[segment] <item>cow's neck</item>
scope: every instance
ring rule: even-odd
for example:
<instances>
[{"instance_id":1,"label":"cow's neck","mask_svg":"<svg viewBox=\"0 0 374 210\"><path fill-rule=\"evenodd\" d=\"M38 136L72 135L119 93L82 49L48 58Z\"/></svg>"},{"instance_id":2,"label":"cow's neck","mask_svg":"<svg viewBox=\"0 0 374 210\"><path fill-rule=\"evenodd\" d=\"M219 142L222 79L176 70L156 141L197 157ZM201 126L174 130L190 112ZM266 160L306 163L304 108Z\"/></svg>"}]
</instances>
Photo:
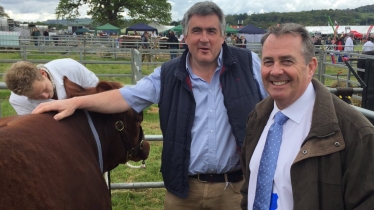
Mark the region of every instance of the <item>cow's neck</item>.
<instances>
[{"instance_id":1,"label":"cow's neck","mask_svg":"<svg viewBox=\"0 0 374 210\"><path fill-rule=\"evenodd\" d=\"M97 147L98 157L99 166L102 173L104 173L103 164L102 149L101 144L98 133L97 132L89 113L87 112L89 111L84 111L87 117L88 122L90 126L92 134L93 134L95 142Z\"/></svg>"},{"instance_id":2,"label":"cow's neck","mask_svg":"<svg viewBox=\"0 0 374 210\"><path fill-rule=\"evenodd\" d=\"M98 135L101 145L103 165L103 171L109 171L115 168L121 163L126 163L126 150L120 138L119 132L115 128L115 123L116 121L114 117L116 115L107 114L103 114L92 112L87 112L89 113L93 123ZM92 139L91 143L96 145L95 139ZM98 160L99 162L99 157Z\"/></svg>"}]
</instances>

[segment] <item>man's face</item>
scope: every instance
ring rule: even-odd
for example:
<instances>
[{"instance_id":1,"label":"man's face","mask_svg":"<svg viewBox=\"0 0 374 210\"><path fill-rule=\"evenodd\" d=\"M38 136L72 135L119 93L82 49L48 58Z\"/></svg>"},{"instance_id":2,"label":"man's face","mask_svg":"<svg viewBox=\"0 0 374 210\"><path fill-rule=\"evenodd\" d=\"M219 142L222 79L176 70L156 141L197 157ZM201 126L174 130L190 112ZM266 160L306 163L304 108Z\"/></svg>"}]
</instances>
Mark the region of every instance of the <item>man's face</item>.
<instances>
[{"instance_id":1,"label":"man's face","mask_svg":"<svg viewBox=\"0 0 374 210\"><path fill-rule=\"evenodd\" d=\"M277 37L272 34L266 40L263 45L262 52L262 68L261 72L263 81L265 88L269 94L275 101L280 110L286 108L298 99L305 91L311 80L317 66L317 61L315 57L312 58L310 62L306 65L302 50L302 40L301 36L295 36L291 34L287 34Z\"/></svg>"},{"instance_id":2,"label":"man's face","mask_svg":"<svg viewBox=\"0 0 374 210\"><path fill-rule=\"evenodd\" d=\"M44 79L41 81L35 80L32 85L32 89L33 89L32 93L28 96L27 97L31 99L37 100L44 99L50 99L53 97L54 93L52 83L45 72L42 73Z\"/></svg>"},{"instance_id":3,"label":"man's face","mask_svg":"<svg viewBox=\"0 0 374 210\"><path fill-rule=\"evenodd\" d=\"M189 23L188 32L185 38L185 41L192 56L191 62L200 65L206 65L215 62L220 52L221 47L224 41L223 33L221 34L219 19L217 15L211 15L205 16L193 15L190 19Z\"/></svg>"}]
</instances>

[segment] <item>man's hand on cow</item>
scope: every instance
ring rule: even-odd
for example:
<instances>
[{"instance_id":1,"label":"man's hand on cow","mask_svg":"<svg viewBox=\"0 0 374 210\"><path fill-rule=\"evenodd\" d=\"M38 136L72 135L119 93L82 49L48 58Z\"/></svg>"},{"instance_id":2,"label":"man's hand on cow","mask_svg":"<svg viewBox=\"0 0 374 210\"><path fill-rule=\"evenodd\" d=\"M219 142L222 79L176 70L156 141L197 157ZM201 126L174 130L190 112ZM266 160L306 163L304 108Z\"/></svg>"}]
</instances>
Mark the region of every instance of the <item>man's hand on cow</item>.
<instances>
[{"instance_id":1,"label":"man's hand on cow","mask_svg":"<svg viewBox=\"0 0 374 210\"><path fill-rule=\"evenodd\" d=\"M38 114L50 111L58 111L59 113L54 116L54 119L58 121L59 120L63 119L71 115L75 112L76 108L75 104L73 101L73 99L67 99L63 100L57 100L49 102L42 103L37 106L33 111L32 114Z\"/></svg>"}]
</instances>

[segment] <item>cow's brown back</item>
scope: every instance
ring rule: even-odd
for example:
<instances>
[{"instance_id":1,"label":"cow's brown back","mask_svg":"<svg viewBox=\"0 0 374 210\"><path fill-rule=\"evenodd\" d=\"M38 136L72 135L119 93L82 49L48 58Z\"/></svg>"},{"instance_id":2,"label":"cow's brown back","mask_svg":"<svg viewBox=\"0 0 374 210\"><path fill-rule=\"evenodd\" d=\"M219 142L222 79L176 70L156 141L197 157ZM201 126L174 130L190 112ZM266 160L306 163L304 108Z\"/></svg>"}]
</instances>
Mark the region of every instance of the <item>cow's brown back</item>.
<instances>
[{"instance_id":1,"label":"cow's brown back","mask_svg":"<svg viewBox=\"0 0 374 210\"><path fill-rule=\"evenodd\" d=\"M99 166L98 147L84 111L77 109L73 115L60 121L54 121L53 116L57 113L49 113L33 115L14 116L0 119L0 209L93 209L110 209L111 202L108 189ZM144 138L140 125L142 118L142 114L130 109L128 112L116 114L108 114L90 113L91 118L99 137L102 150L103 166L104 171L113 170L119 163L124 163L130 159L136 161L147 159L150 148L149 143L145 141L140 151L129 158L125 155L128 146L133 147ZM64 78L67 95L72 97L100 92L120 87L119 83L100 82L96 88L84 89ZM123 122L123 130L119 131L114 124L119 121Z\"/></svg>"},{"instance_id":2,"label":"cow's brown back","mask_svg":"<svg viewBox=\"0 0 374 210\"><path fill-rule=\"evenodd\" d=\"M92 136L88 127L83 113L79 112L71 117L59 122L53 119L53 113L34 115L19 116L0 119L0 197L0 206L9 209L110 209L110 200L106 185L98 168L96 151L90 143Z\"/></svg>"}]
</instances>

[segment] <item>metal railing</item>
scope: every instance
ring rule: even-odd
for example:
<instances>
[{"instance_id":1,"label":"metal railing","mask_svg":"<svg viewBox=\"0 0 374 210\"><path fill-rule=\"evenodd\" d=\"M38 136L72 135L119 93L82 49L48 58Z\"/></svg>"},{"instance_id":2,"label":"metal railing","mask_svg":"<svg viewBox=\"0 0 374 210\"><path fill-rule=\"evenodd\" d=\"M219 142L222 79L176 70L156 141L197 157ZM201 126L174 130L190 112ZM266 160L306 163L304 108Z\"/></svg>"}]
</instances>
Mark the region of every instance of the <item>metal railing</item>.
<instances>
[{"instance_id":1,"label":"metal railing","mask_svg":"<svg viewBox=\"0 0 374 210\"><path fill-rule=\"evenodd\" d=\"M131 64L131 75L126 76L131 76L133 84L143 77L142 72L142 64L146 63L153 64L162 64L162 62L155 62L151 61L145 62L142 61L142 54L147 53L156 55L159 53L169 53L169 50L161 49L147 49L147 51L140 51L137 49L128 49L126 48L117 50L117 47L111 47L107 52L114 54L125 51L131 54L131 61L127 62L119 61L89 61L85 60L83 54L92 50L103 49L101 48L87 48L84 46L90 46L88 44L79 47L71 48L69 44L66 46L58 46L58 49L54 46L19 46L21 54L23 59L27 60L27 54L34 50L38 51L43 50L50 52L57 49L67 50L66 49L72 50L69 52L79 53L81 59L79 61L84 64L107 63L120 63ZM326 78L332 79L336 79L337 75L331 75L326 72L326 67L331 66L347 69L346 65L342 62L332 63L329 58L331 55L344 54L353 58L374 58L373 56L364 55L357 52L339 52L328 50L321 49L317 49L317 55L319 63L318 70L316 73L316 77L324 84ZM164 182L137 182L135 183L111 183L112 190L119 189L156 188L164 188ZM367 117L374 119L374 111L368 110L356 106L352 106L357 110ZM341 81L352 84L357 85L358 81L351 80L351 75L348 70L346 75L342 75L347 78L340 78ZM162 135L146 135L145 138L149 141L162 141L163 139ZM258 44L253 44L249 43L247 48L261 50ZM354 88L352 92L358 93L362 93L362 88ZM0 81L0 89L7 89L6 85ZM335 88L329 88L330 92L335 93L339 90ZM46 62L49 60L33 60L33 62ZM13 60L0 60L0 62L13 62ZM353 68L358 71L362 71L363 69ZM97 40L90 41L94 44ZM0 107L0 117L1 115L1 105ZM181 53L183 50L180 50Z\"/></svg>"}]
</instances>

